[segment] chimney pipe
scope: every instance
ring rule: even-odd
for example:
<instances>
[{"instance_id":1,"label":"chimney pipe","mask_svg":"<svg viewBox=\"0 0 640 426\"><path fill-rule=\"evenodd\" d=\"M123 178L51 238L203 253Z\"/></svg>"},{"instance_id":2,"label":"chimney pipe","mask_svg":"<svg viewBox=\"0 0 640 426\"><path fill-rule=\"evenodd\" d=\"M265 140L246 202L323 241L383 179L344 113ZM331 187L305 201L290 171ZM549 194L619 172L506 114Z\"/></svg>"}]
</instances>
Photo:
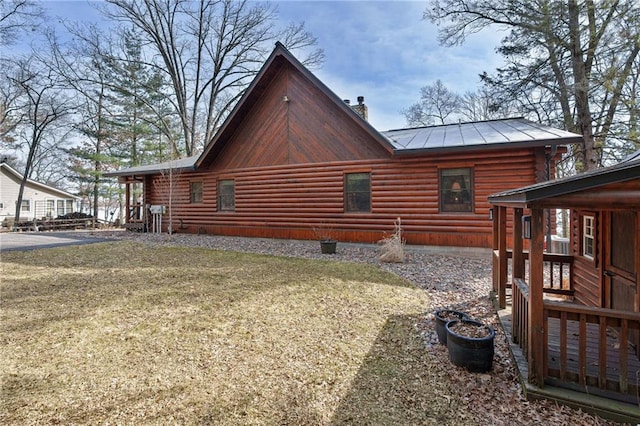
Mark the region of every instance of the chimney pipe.
<instances>
[{"instance_id":1,"label":"chimney pipe","mask_svg":"<svg viewBox=\"0 0 640 426\"><path fill-rule=\"evenodd\" d=\"M364 96L358 96L357 99L359 105L363 105L364 103Z\"/></svg>"}]
</instances>

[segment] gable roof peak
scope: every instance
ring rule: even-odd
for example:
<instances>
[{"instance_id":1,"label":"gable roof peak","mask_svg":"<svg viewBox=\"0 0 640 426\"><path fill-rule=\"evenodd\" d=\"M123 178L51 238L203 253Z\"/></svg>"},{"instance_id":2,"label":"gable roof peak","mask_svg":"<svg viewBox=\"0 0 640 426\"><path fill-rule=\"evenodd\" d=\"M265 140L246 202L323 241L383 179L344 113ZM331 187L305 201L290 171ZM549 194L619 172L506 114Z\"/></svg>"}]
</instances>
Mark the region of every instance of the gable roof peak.
<instances>
[{"instance_id":1,"label":"gable roof peak","mask_svg":"<svg viewBox=\"0 0 640 426\"><path fill-rule=\"evenodd\" d=\"M207 145L195 164L196 169L212 162L219 151L222 145L226 143L226 137L238 129L245 115L250 109L252 104L259 100L261 89L268 85L282 66L287 65L292 67L301 74L332 101L337 108L347 113L353 120L388 152L393 154L393 147L387 137L377 130L357 112L349 106L320 80L279 41L276 41L274 49L244 93L213 138Z\"/></svg>"}]
</instances>

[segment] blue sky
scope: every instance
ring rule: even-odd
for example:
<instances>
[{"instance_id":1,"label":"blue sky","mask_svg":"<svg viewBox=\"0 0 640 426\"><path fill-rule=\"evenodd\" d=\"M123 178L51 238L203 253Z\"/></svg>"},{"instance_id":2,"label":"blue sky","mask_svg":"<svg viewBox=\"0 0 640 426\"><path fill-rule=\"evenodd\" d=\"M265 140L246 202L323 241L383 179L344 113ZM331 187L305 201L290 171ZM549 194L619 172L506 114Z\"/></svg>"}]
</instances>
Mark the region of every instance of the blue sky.
<instances>
[{"instance_id":1,"label":"blue sky","mask_svg":"<svg viewBox=\"0 0 640 426\"><path fill-rule=\"evenodd\" d=\"M364 96L369 110L369 120L379 131L407 127L404 118L400 111L418 100L421 87L441 78L447 87L461 93L479 88L479 74L483 71L492 71L502 63L495 50L504 34L496 31L487 31L471 36L464 45L448 48L440 46L437 40L437 27L421 18L428 2L404 1L287 1L272 1L278 9L283 23L304 21L307 28L317 37L319 46L324 49L326 60L322 67L313 71L324 83L340 97L355 102L358 96ZM101 18L85 0L45 1L51 15L76 20L96 21Z\"/></svg>"}]
</instances>

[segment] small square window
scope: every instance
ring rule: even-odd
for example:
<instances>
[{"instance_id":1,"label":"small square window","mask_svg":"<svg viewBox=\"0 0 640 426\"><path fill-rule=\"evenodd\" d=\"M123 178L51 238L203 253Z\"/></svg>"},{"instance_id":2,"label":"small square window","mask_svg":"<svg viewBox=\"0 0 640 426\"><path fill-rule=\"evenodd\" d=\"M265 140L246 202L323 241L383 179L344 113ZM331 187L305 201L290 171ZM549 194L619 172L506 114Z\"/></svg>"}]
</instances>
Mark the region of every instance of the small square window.
<instances>
[{"instance_id":1,"label":"small square window","mask_svg":"<svg viewBox=\"0 0 640 426\"><path fill-rule=\"evenodd\" d=\"M30 211L30 200L22 200L21 209L19 210L24 211Z\"/></svg>"},{"instance_id":2,"label":"small square window","mask_svg":"<svg viewBox=\"0 0 640 426\"><path fill-rule=\"evenodd\" d=\"M592 216L583 216L583 241L582 248L583 256L593 260L595 251L595 218Z\"/></svg>"},{"instance_id":3,"label":"small square window","mask_svg":"<svg viewBox=\"0 0 640 426\"><path fill-rule=\"evenodd\" d=\"M197 182L191 182L190 185L190 197L191 203L202 203L203 201L203 182L199 181Z\"/></svg>"},{"instance_id":4,"label":"small square window","mask_svg":"<svg viewBox=\"0 0 640 426\"><path fill-rule=\"evenodd\" d=\"M473 212L473 189L472 168L458 168L456 169L440 169L439 189L440 195L440 212Z\"/></svg>"},{"instance_id":5,"label":"small square window","mask_svg":"<svg viewBox=\"0 0 640 426\"><path fill-rule=\"evenodd\" d=\"M235 211L235 187L234 180L220 180L218 184L218 211Z\"/></svg>"},{"instance_id":6,"label":"small square window","mask_svg":"<svg viewBox=\"0 0 640 426\"><path fill-rule=\"evenodd\" d=\"M348 212L371 212L371 192L370 173L352 173L345 175L345 210Z\"/></svg>"}]
</instances>

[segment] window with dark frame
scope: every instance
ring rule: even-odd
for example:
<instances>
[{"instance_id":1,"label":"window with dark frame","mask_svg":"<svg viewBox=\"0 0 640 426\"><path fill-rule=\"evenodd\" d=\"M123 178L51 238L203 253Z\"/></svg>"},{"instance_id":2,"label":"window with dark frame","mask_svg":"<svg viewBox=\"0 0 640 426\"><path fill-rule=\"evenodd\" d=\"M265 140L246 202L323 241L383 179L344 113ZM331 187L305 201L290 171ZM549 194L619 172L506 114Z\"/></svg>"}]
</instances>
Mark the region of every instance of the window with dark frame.
<instances>
[{"instance_id":1,"label":"window with dark frame","mask_svg":"<svg viewBox=\"0 0 640 426\"><path fill-rule=\"evenodd\" d=\"M22 200L21 209L19 210L24 211L30 211L30 200Z\"/></svg>"},{"instance_id":2,"label":"window with dark frame","mask_svg":"<svg viewBox=\"0 0 640 426\"><path fill-rule=\"evenodd\" d=\"M440 203L440 212L473 212L473 177L472 168L455 168L450 169L440 169L439 183Z\"/></svg>"},{"instance_id":3,"label":"window with dark frame","mask_svg":"<svg viewBox=\"0 0 640 426\"><path fill-rule=\"evenodd\" d=\"M345 175L345 210L348 212L371 212L371 192L370 173L350 173Z\"/></svg>"},{"instance_id":4,"label":"window with dark frame","mask_svg":"<svg viewBox=\"0 0 640 426\"><path fill-rule=\"evenodd\" d=\"M234 180L220 180L218 183L218 211L235 211L235 185Z\"/></svg>"},{"instance_id":5,"label":"window with dark frame","mask_svg":"<svg viewBox=\"0 0 640 426\"><path fill-rule=\"evenodd\" d=\"M590 259L594 260L595 246L595 220L594 216L583 216L583 231L582 252L583 256Z\"/></svg>"},{"instance_id":6,"label":"window with dark frame","mask_svg":"<svg viewBox=\"0 0 640 426\"><path fill-rule=\"evenodd\" d=\"M203 201L203 182L200 181L190 182L190 195L191 203L202 203Z\"/></svg>"}]
</instances>

